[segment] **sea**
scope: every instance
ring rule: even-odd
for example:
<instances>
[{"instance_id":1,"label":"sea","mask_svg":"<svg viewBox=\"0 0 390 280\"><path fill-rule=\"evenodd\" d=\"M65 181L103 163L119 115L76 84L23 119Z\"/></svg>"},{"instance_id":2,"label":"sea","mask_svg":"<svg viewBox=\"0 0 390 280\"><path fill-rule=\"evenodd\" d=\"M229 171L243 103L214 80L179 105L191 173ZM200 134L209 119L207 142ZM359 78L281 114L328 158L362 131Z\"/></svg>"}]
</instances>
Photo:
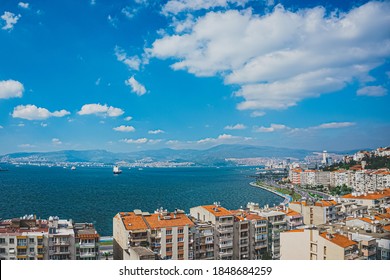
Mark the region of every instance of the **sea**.
<instances>
[{"instance_id":1,"label":"sea","mask_svg":"<svg viewBox=\"0 0 390 280\"><path fill-rule=\"evenodd\" d=\"M282 202L283 198L262 189L250 186L250 182L254 181L255 169L246 167L220 167L150 168L122 168L123 174L114 175L111 168L95 167L77 167L76 171L69 168L55 167L25 166L7 166L9 171L0 173L0 219L4 219L34 214L39 218L46 219L50 216L58 216L62 219L72 219L76 222L93 222L101 236L112 236L112 220L116 213L137 210L152 212L161 207L170 211L181 209L189 213L189 208L201 205L208 205L218 201L226 209L238 209L245 206L249 202L259 203L260 207L266 204L272 206Z\"/></svg>"}]
</instances>

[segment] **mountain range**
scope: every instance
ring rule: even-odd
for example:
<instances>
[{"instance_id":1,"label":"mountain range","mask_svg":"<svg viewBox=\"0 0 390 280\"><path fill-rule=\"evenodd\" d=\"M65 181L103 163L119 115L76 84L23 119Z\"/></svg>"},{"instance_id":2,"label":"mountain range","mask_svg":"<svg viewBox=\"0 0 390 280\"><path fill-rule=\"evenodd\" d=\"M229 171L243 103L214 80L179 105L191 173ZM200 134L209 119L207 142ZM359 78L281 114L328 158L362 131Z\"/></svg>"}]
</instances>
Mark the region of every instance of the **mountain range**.
<instances>
[{"instance_id":1,"label":"mountain range","mask_svg":"<svg viewBox=\"0 0 390 280\"><path fill-rule=\"evenodd\" d=\"M161 161L186 162L192 162L198 165L226 165L225 158L243 158L266 157L303 159L305 156L312 155L314 151L299 149L293 149L264 146L236 145L223 144L205 150L185 149L177 150L168 148L156 150L148 150L132 152L115 153L104 150L66 150L51 152L28 152L14 153L0 156L0 162L22 161L63 162L87 162L112 164L119 161L133 162L139 160L147 159L154 162ZM344 152L336 152L339 154L349 154L356 151L346 151Z\"/></svg>"}]
</instances>

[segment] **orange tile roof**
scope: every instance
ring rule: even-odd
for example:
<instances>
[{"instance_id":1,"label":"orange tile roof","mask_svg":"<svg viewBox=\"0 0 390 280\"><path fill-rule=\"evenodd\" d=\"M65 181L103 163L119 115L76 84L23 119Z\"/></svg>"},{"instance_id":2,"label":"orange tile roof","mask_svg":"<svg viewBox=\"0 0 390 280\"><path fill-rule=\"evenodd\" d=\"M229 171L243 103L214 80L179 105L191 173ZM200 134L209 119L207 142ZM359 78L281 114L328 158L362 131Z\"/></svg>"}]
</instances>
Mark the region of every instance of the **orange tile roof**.
<instances>
[{"instance_id":1,"label":"orange tile roof","mask_svg":"<svg viewBox=\"0 0 390 280\"><path fill-rule=\"evenodd\" d=\"M390 225L386 225L388 226L384 226L383 229L384 230L390 232Z\"/></svg>"},{"instance_id":2,"label":"orange tile roof","mask_svg":"<svg viewBox=\"0 0 390 280\"><path fill-rule=\"evenodd\" d=\"M99 234L79 234L77 237L81 239L92 239L100 237Z\"/></svg>"},{"instance_id":3,"label":"orange tile roof","mask_svg":"<svg viewBox=\"0 0 390 280\"><path fill-rule=\"evenodd\" d=\"M349 168L351 169L348 170L362 170L363 169L361 165L355 165Z\"/></svg>"},{"instance_id":4,"label":"orange tile roof","mask_svg":"<svg viewBox=\"0 0 390 280\"><path fill-rule=\"evenodd\" d=\"M346 248L350 246L358 244L357 243L357 242L350 240L346 237L342 235L335 233L337 234L332 234L332 238L328 238L326 232L325 232L321 234L320 235L320 236L339 246L343 248Z\"/></svg>"},{"instance_id":5,"label":"orange tile roof","mask_svg":"<svg viewBox=\"0 0 390 280\"><path fill-rule=\"evenodd\" d=\"M186 226L186 225L190 226L194 226L194 223L187 216L187 215L181 213L177 214L176 213L176 218L174 218L174 213L169 213L171 214L167 214L172 218L168 219L159 218L159 214L153 214L149 216L144 216L144 218L147 224L153 229L169 227L173 227Z\"/></svg>"},{"instance_id":6,"label":"orange tile roof","mask_svg":"<svg viewBox=\"0 0 390 280\"><path fill-rule=\"evenodd\" d=\"M371 224L372 224L375 222L369 218L365 217L360 217L362 218L357 218L360 219L360 220L365 222Z\"/></svg>"},{"instance_id":7,"label":"orange tile roof","mask_svg":"<svg viewBox=\"0 0 390 280\"><path fill-rule=\"evenodd\" d=\"M247 214L246 217L247 220L267 220L267 218L254 214Z\"/></svg>"},{"instance_id":8,"label":"orange tile roof","mask_svg":"<svg viewBox=\"0 0 390 280\"><path fill-rule=\"evenodd\" d=\"M333 200L320 200L322 201L317 201L315 204L315 206L326 207L337 205L337 202Z\"/></svg>"},{"instance_id":9,"label":"orange tile roof","mask_svg":"<svg viewBox=\"0 0 390 280\"><path fill-rule=\"evenodd\" d=\"M289 209L287 210L280 210L285 213L286 213L286 216L301 216L301 214L293 210Z\"/></svg>"},{"instance_id":10,"label":"orange tile roof","mask_svg":"<svg viewBox=\"0 0 390 280\"><path fill-rule=\"evenodd\" d=\"M304 201L301 202L297 201L292 201L294 202L290 202L290 204L296 204L300 205L307 206L307 203Z\"/></svg>"},{"instance_id":11,"label":"orange tile roof","mask_svg":"<svg viewBox=\"0 0 390 280\"><path fill-rule=\"evenodd\" d=\"M205 206L201 206L215 216L217 217L224 216L230 216L234 214L232 212L228 210L223 207L219 206L217 207L217 211L215 211L216 207L215 205L207 205Z\"/></svg>"},{"instance_id":12,"label":"orange tile roof","mask_svg":"<svg viewBox=\"0 0 390 280\"><path fill-rule=\"evenodd\" d=\"M240 210L230 210L231 213L236 215L234 216L240 220L245 220L243 219L252 220L266 220L266 218L255 214Z\"/></svg>"},{"instance_id":13,"label":"orange tile roof","mask_svg":"<svg viewBox=\"0 0 390 280\"><path fill-rule=\"evenodd\" d=\"M351 194L344 195L342 198L355 199L365 199L370 200L379 199L387 197L390 197L390 189L386 189L382 192L378 192L370 194L364 195L354 196Z\"/></svg>"},{"instance_id":14,"label":"orange tile roof","mask_svg":"<svg viewBox=\"0 0 390 280\"><path fill-rule=\"evenodd\" d=\"M131 231L136 230L146 230L149 228L148 227L143 218L141 215L135 215L135 213L133 212L120 212L119 214L126 229L127 230Z\"/></svg>"},{"instance_id":15,"label":"orange tile roof","mask_svg":"<svg viewBox=\"0 0 390 280\"><path fill-rule=\"evenodd\" d=\"M304 229L295 229L293 230L285 231L285 233L302 232L304 232Z\"/></svg>"}]
</instances>

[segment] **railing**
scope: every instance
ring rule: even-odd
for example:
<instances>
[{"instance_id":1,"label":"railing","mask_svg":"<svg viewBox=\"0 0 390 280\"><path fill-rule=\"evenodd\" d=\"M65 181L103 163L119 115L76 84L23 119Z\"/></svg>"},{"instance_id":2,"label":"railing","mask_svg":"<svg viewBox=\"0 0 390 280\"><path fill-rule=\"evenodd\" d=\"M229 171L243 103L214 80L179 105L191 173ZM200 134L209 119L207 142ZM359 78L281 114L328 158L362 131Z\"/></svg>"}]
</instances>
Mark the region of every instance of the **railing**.
<instances>
[{"instance_id":1,"label":"railing","mask_svg":"<svg viewBox=\"0 0 390 280\"><path fill-rule=\"evenodd\" d=\"M97 246L99 244L97 243L79 243L80 247L83 248L93 248Z\"/></svg>"},{"instance_id":2,"label":"railing","mask_svg":"<svg viewBox=\"0 0 390 280\"><path fill-rule=\"evenodd\" d=\"M222 248L233 247L233 243L231 242L227 243L223 243L219 244L219 247Z\"/></svg>"},{"instance_id":3,"label":"railing","mask_svg":"<svg viewBox=\"0 0 390 280\"><path fill-rule=\"evenodd\" d=\"M211 231L202 231L200 234L200 236L212 236L213 234L213 232Z\"/></svg>"},{"instance_id":4,"label":"railing","mask_svg":"<svg viewBox=\"0 0 390 280\"><path fill-rule=\"evenodd\" d=\"M223 233L232 233L233 231L233 227L219 227L218 230L218 232Z\"/></svg>"},{"instance_id":5,"label":"railing","mask_svg":"<svg viewBox=\"0 0 390 280\"><path fill-rule=\"evenodd\" d=\"M226 252L222 251L219 251L219 255L222 256L229 256L233 254L233 250L229 251L224 251Z\"/></svg>"},{"instance_id":6,"label":"railing","mask_svg":"<svg viewBox=\"0 0 390 280\"><path fill-rule=\"evenodd\" d=\"M96 257L96 252L87 252L85 253L80 253L80 256L81 258L86 257Z\"/></svg>"}]
</instances>

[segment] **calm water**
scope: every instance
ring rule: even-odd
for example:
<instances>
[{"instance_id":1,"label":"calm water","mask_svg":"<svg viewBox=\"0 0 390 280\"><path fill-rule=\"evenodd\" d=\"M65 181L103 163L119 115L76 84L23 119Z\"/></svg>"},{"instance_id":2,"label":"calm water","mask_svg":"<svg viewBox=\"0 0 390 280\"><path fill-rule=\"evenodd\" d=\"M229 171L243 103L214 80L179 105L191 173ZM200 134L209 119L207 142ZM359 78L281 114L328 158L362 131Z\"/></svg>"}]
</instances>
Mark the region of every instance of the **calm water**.
<instances>
[{"instance_id":1,"label":"calm water","mask_svg":"<svg viewBox=\"0 0 390 280\"><path fill-rule=\"evenodd\" d=\"M248 201L264 204L279 204L283 199L273 194L258 188L252 187L248 184L254 179L247 176L255 174L254 169L244 168L178 168L162 169L158 168L132 169L124 169L122 174L114 175L111 168L84 168L80 167L73 171L56 167L10 167L10 172L0 172L0 218L20 217L26 214L35 214L39 217L45 218L56 215L62 218L70 218L78 222L94 222L101 235L112 235L112 218L117 212L138 209L152 212L159 207L163 207L171 211L177 208L182 209L188 212L189 208L200 205L211 204L215 201L219 201L221 205L229 209L237 209L241 206L245 206Z\"/></svg>"}]
</instances>

